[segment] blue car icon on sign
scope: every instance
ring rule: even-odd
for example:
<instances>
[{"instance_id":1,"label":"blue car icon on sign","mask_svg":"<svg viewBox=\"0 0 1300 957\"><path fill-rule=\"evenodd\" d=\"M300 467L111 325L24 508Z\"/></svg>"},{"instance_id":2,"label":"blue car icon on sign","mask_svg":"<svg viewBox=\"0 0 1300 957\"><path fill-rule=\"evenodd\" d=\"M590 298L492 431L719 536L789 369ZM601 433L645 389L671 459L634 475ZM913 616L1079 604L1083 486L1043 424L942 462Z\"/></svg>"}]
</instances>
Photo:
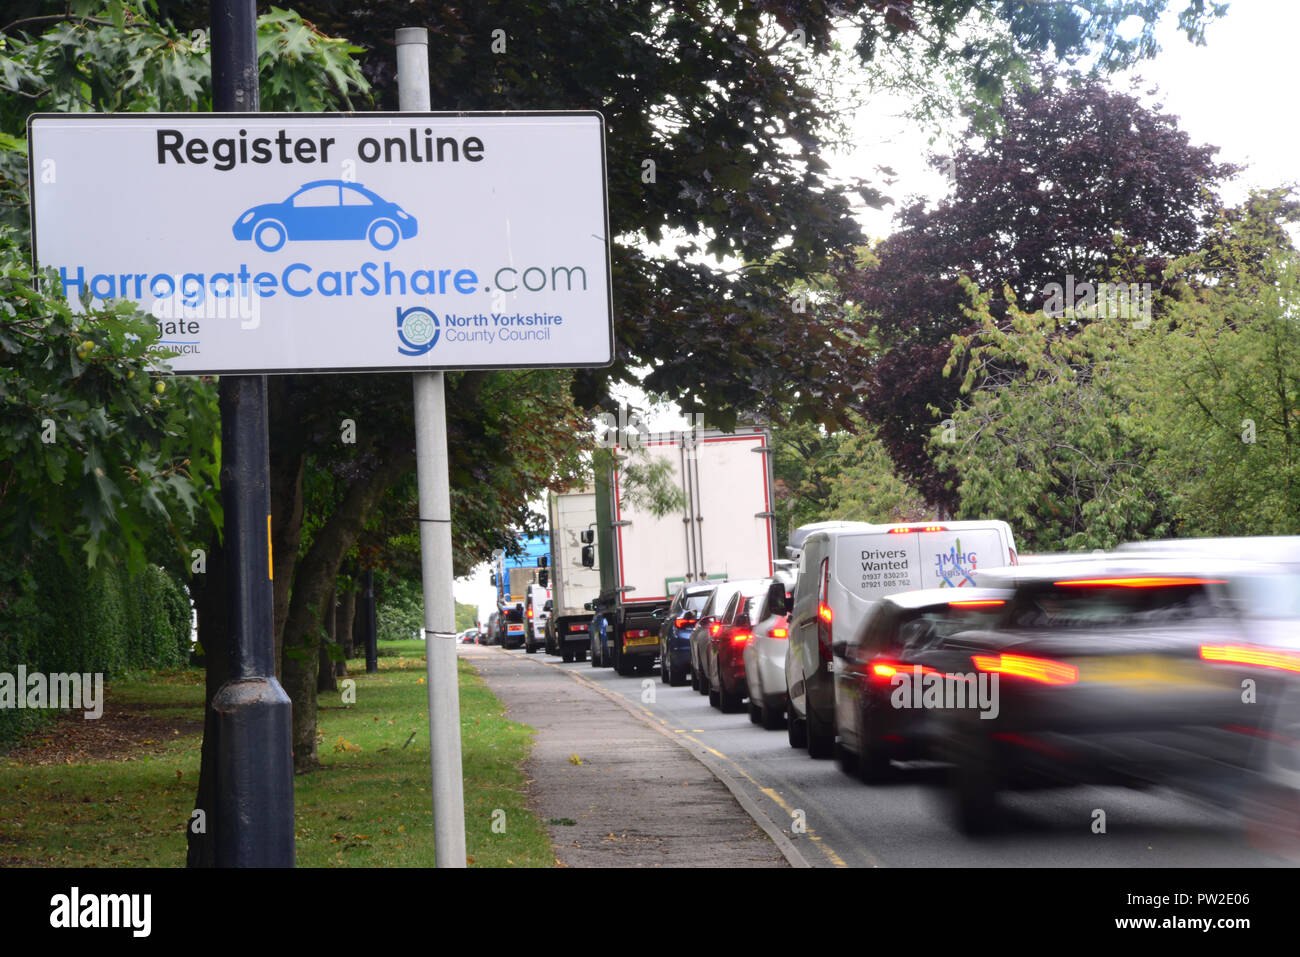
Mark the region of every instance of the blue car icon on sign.
<instances>
[{"instance_id":1,"label":"blue car icon on sign","mask_svg":"<svg viewBox=\"0 0 1300 957\"><path fill-rule=\"evenodd\" d=\"M306 183L282 202L262 204L246 210L234 224L233 233L237 241L252 240L262 251L273 252L281 248L286 241L368 240L378 250L392 249L400 239L408 239L417 235L417 220L396 204L389 202L357 183L339 180L320 180Z\"/></svg>"}]
</instances>

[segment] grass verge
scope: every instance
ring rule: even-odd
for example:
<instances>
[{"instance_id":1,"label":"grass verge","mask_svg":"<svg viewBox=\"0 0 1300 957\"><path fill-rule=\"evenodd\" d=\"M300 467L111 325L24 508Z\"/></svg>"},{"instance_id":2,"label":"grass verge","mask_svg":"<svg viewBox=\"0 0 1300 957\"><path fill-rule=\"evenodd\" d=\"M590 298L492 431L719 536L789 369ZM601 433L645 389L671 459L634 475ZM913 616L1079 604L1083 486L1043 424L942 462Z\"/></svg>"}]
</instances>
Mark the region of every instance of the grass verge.
<instances>
[{"instance_id":1,"label":"grass verge","mask_svg":"<svg viewBox=\"0 0 1300 957\"><path fill-rule=\"evenodd\" d=\"M10 797L0 804L0 866L183 866L185 835L197 785L201 742L202 672L188 669L112 683L106 690L106 711L100 722L86 722L78 715L65 717L30 736L8 757L0 758L0 792ZM434 862L423 641L383 643L377 675L365 675L363 661L349 662L356 703L344 703L343 691L321 694L319 724L321 770L294 779L298 866L430 866ZM505 720L503 707L463 659L458 662L465 785L467 858L471 866L553 866L555 859L543 825L526 806L525 779L520 767L531 746L532 728ZM92 744L68 744L87 731L63 726L75 720L114 740L112 754Z\"/></svg>"}]
</instances>

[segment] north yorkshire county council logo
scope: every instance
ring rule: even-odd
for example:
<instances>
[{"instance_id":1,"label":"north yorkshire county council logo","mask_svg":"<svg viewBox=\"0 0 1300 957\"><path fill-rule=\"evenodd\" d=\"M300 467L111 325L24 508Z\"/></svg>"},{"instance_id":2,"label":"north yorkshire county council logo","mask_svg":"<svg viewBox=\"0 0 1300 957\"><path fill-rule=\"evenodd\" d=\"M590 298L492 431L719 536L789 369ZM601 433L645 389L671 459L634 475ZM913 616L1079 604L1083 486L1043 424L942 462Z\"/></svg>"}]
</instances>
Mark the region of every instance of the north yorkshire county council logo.
<instances>
[{"instance_id":1,"label":"north yorkshire county council logo","mask_svg":"<svg viewBox=\"0 0 1300 957\"><path fill-rule=\"evenodd\" d=\"M404 309L398 307L396 311L397 330L401 344L398 348L399 353L408 356L419 356L428 353L436 344L440 333L438 316L426 308L417 306Z\"/></svg>"}]
</instances>

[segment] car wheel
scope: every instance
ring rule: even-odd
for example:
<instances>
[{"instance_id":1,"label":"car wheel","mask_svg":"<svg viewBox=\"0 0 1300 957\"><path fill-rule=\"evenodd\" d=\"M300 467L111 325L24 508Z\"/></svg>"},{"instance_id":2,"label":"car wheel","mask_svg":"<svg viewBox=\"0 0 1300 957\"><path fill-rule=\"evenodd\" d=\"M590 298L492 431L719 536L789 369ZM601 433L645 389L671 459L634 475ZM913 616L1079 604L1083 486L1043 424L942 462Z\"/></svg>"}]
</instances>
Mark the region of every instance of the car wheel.
<instances>
[{"instance_id":1,"label":"car wheel","mask_svg":"<svg viewBox=\"0 0 1300 957\"><path fill-rule=\"evenodd\" d=\"M367 232L367 238L375 248L382 251L392 249L400 239L400 232L396 224L387 219L378 219L371 224Z\"/></svg>"},{"instance_id":2,"label":"car wheel","mask_svg":"<svg viewBox=\"0 0 1300 957\"><path fill-rule=\"evenodd\" d=\"M526 654L535 654L537 650L536 646L531 642L525 641L525 648Z\"/></svg>"},{"instance_id":3,"label":"car wheel","mask_svg":"<svg viewBox=\"0 0 1300 957\"><path fill-rule=\"evenodd\" d=\"M818 720L813 709L809 708L806 717L806 727L807 745L810 756L816 759L823 759L831 757L834 751L835 737L834 728L826 725Z\"/></svg>"},{"instance_id":4,"label":"car wheel","mask_svg":"<svg viewBox=\"0 0 1300 957\"><path fill-rule=\"evenodd\" d=\"M561 655L563 662L570 663L574 661L574 653L568 650L564 650Z\"/></svg>"},{"instance_id":5,"label":"car wheel","mask_svg":"<svg viewBox=\"0 0 1300 957\"><path fill-rule=\"evenodd\" d=\"M718 689L714 688L710 682L707 692L710 706L716 708L721 708L720 695Z\"/></svg>"},{"instance_id":6,"label":"car wheel","mask_svg":"<svg viewBox=\"0 0 1300 957\"><path fill-rule=\"evenodd\" d=\"M733 692L728 692L726 688L720 670L719 673L719 709L725 713L733 713L739 711L742 707L744 699L739 695Z\"/></svg>"},{"instance_id":7,"label":"car wheel","mask_svg":"<svg viewBox=\"0 0 1300 957\"><path fill-rule=\"evenodd\" d=\"M671 659L663 645L661 643L660 659L661 663L660 672L661 682L666 685L673 685L673 679L671 663Z\"/></svg>"},{"instance_id":8,"label":"car wheel","mask_svg":"<svg viewBox=\"0 0 1300 957\"><path fill-rule=\"evenodd\" d=\"M791 708L787 713L787 726L788 740L791 747L801 749L807 747L807 739L806 726L803 720L796 715Z\"/></svg>"},{"instance_id":9,"label":"car wheel","mask_svg":"<svg viewBox=\"0 0 1300 957\"><path fill-rule=\"evenodd\" d=\"M698 673L692 668L690 675L690 685L693 690L698 692L700 688Z\"/></svg>"},{"instance_id":10,"label":"car wheel","mask_svg":"<svg viewBox=\"0 0 1300 957\"><path fill-rule=\"evenodd\" d=\"M858 740L859 751L857 756L859 777L867 784L875 784L884 782L891 776L892 768L888 752L873 729L868 708L859 707Z\"/></svg>"},{"instance_id":11,"label":"car wheel","mask_svg":"<svg viewBox=\"0 0 1300 957\"><path fill-rule=\"evenodd\" d=\"M756 724L761 724L762 710L752 697L748 703L748 713L751 723Z\"/></svg>"},{"instance_id":12,"label":"car wheel","mask_svg":"<svg viewBox=\"0 0 1300 957\"><path fill-rule=\"evenodd\" d=\"M850 750L841 743L837 742L834 746L834 752L837 763L841 771L845 774L851 776L856 776L858 765L858 755Z\"/></svg>"},{"instance_id":13,"label":"car wheel","mask_svg":"<svg viewBox=\"0 0 1300 957\"><path fill-rule=\"evenodd\" d=\"M255 225L252 234L255 244L264 251L271 252L279 250L285 243L287 236L285 229L280 223L274 220L264 220Z\"/></svg>"},{"instance_id":14,"label":"car wheel","mask_svg":"<svg viewBox=\"0 0 1300 957\"><path fill-rule=\"evenodd\" d=\"M998 823L997 774L992 742L986 734L973 731L960 732L955 740L954 759L949 778L949 797L956 826L964 833L970 835L986 834L996 829Z\"/></svg>"},{"instance_id":15,"label":"car wheel","mask_svg":"<svg viewBox=\"0 0 1300 957\"><path fill-rule=\"evenodd\" d=\"M764 729L769 730L776 730L780 729L783 718L783 714L782 709L773 707L764 700L760 703L761 715L761 723Z\"/></svg>"}]
</instances>

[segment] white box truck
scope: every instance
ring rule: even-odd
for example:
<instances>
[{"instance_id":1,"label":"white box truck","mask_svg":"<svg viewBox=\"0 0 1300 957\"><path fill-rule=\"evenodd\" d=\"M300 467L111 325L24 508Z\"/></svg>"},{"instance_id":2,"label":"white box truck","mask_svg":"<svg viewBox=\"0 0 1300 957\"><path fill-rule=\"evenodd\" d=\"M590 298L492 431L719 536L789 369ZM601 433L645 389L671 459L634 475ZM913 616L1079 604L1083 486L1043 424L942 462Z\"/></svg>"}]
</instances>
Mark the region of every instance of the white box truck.
<instances>
[{"instance_id":1,"label":"white box truck","mask_svg":"<svg viewBox=\"0 0 1300 957\"><path fill-rule=\"evenodd\" d=\"M545 648L548 653L561 656L565 662L585 659L589 646L589 628L593 615L588 605L600 594L600 572L582 565L583 533L594 528L596 521L596 500L594 489L590 487L547 497L550 528L550 559L551 611L545 625Z\"/></svg>"},{"instance_id":2,"label":"white box truck","mask_svg":"<svg viewBox=\"0 0 1300 957\"><path fill-rule=\"evenodd\" d=\"M683 584L711 580L771 577L775 548L770 442L765 428L741 427L732 433L703 429L651 435L631 448L616 448L614 466L595 475L595 542L586 557L600 570L600 593L593 602L590 644L593 667L612 666L622 675L651 671L658 655L660 617ZM665 462L671 486L680 491L680 507L658 516L642 498L629 493L624 478L628 468L648 469Z\"/></svg>"}]
</instances>

